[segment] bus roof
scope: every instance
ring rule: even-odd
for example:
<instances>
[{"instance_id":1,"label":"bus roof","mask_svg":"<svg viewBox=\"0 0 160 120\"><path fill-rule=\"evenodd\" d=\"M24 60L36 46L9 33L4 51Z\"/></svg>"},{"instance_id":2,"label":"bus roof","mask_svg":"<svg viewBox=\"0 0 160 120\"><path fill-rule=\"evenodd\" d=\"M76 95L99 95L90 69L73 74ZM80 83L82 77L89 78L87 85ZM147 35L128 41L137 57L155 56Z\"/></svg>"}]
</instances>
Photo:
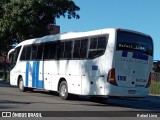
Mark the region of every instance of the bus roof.
<instances>
[{"instance_id":1,"label":"bus roof","mask_svg":"<svg viewBox=\"0 0 160 120\"><path fill-rule=\"evenodd\" d=\"M52 41L63 40L67 40L75 38L78 38L76 39L80 38L99 35L110 33L117 30L127 31L141 34L148 36L148 35L143 33L131 30L118 28L107 28L105 29L96 30L84 32L70 32L62 33L54 35L49 35L39 38L35 38L23 41L16 46L16 47L20 46L25 45L36 43L39 43Z\"/></svg>"},{"instance_id":2,"label":"bus roof","mask_svg":"<svg viewBox=\"0 0 160 120\"><path fill-rule=\"evenodd\" d=\"M90 36L94 36L107 33L113 31L117 29L114 28L107 28L109 29L104 29L91 31L83 32L69 32L53 35L49 35L39 38L35 38L23 41L16 46L17 47L23 45L31 44L36 43L46 42L60 40L66 40L76 38L81 38Z\"/></svg>"}]
</instances>

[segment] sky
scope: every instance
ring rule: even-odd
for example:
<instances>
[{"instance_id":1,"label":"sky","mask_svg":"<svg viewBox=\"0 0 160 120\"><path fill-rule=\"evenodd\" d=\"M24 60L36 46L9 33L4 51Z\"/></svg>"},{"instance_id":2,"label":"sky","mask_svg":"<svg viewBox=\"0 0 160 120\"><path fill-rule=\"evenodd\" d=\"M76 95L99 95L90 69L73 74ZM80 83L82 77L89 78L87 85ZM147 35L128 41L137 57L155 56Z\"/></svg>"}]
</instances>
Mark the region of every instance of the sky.
<instances>
[{"instance_id":1,"label":"sky","mask_svg":"<svg viewBox=\"0 0 160 120\"><path fill-rule=\"evenodd\" d=\"M75 31L82 32L101 29L108 28L120 28L129 29L145 33L151 36L153 40L154 44L154 60L160 60L160 0L73 0L77 6L78 5L80 7L80 11L76 12L80 15L80 19L69 19L61 17L61 18L56 20L56 24L61 26L61 33L66 32Z\"/></svg>"}]
</instances>

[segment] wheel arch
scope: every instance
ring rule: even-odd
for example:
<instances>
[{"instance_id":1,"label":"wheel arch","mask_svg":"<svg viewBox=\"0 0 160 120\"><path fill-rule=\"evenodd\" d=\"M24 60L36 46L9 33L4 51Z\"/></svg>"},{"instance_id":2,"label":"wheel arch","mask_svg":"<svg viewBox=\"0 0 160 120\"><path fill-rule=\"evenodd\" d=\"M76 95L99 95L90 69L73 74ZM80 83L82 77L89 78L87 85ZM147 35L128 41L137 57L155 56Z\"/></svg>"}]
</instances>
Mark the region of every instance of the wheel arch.
<instances>
[{"instance_id":1,"label":"wheel arch","mask_svg":"<svg viewBox=\"0 0 160 120\"><path fill-rule=\"evenodd\" d=\"M17 81L17 85L19 85L19 82L20 78L23 78L22 75L19 75Z\"/></svg>"},{"instance_id":2,"label":"wheel arch","mask_svg":"<svg viewBox=\"0 0 160 120\"><path fill-rule=\"evenodd\" d=\"M60 78L58 83L57 90L58 92L59 90L59 89L61 82L65 81L67 84L67 80L63 77L61 78Z\"/></svg>"}]
</instances>

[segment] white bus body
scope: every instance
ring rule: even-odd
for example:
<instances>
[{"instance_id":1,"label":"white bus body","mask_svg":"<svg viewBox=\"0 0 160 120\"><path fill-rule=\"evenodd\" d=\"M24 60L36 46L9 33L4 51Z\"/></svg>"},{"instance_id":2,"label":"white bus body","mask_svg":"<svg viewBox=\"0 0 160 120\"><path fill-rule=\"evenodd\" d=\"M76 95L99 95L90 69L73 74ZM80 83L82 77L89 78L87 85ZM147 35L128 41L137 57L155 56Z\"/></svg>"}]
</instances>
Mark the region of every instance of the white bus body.
<instances>
[{"instance_id":1,"label":"white bus body","mask_svg":"<svg viewBox=\"0 0 160 120\"><path fill-rule=\"evenodd\" d=\"M18 44L9 54L14 53L14 65L10 73L10 84L13 85L19 86L20 90L24 91L28 88L34 88L47 90L54 91L59 91L62 99L68 99L69 94L84 95L107 96L113 96L136 97L146 97L148 94L153 61L153 45L151 37L145 34L133 31L121 29L115 29L111 28L109 29L105 29L93 31L85 32L71 32L62 34L46 36L41 38L37 38L24 41Z\"/></svg>"}]
</instances>

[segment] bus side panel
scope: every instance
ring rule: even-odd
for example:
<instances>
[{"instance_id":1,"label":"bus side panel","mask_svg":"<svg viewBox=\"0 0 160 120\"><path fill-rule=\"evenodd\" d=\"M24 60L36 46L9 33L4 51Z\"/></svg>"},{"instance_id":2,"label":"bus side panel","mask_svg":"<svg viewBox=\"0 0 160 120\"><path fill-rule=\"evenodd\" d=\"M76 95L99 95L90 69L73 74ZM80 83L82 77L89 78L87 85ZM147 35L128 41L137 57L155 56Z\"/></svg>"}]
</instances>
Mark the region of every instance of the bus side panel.
<instances>
[{"instance_id":1,"label":"bus side panel","mask_svg":"<svg viewBox=\"0 0 160 120\"><path fill-rule=\"evenodd\" d=\"M49 90L51 90L52 84L51 85L52 81L53 77L52 78L53 71L51 71L57 68L53 65L53 60L52 62L50 61L44 61L44 72L43 70L44 76L44 89Z\"/></svg>"},{"instance_id":2,"label":"bus side panel","mask_svg":"<svg viewBox=\"0 0 160 120\"><path fill-rule=\"evenodd\" d=\"M65 78L67 82L68 86L68 91L69 93L78 94L80 95L81 93L81 67L82 67L81 65L82 61L80 60L65 60L60 62L60 66L59 73L62 74L61 72L62 70L65 76L66 76Z\"/></svg>"},{"instance_id":3,"label":"bus side panel","mask_svg":"<svg viewBox=\"0 0 160 120\"><path fill-rule=\"evenodd\" d=\"M92 60L88 60L84 61L82 66L86 66L82 68L82 95L105 95L106 88L105 84L106 86L107 78L107 70L108 72L111 67L112 69L112 58L111 60L112 53L107 53L102 56Z\"/></svg>"},{"instance_id":4,"label":"bus side panel","mask_svg":"<svg viewBox=\"0 0 160 120\"><path fill-rule=\"evenodd\" d=\"M44 61L44 88L47 90L57 91L59 86L58 85L59 82L62 78L66 80L68 85L68 92L70 93L77 94L81 94L81 78L79 62L81 61L77 60L79 61L71 60L70 61L64 60L58 61L52 60L54 61Z\"/></svg>"}]
</instances>

